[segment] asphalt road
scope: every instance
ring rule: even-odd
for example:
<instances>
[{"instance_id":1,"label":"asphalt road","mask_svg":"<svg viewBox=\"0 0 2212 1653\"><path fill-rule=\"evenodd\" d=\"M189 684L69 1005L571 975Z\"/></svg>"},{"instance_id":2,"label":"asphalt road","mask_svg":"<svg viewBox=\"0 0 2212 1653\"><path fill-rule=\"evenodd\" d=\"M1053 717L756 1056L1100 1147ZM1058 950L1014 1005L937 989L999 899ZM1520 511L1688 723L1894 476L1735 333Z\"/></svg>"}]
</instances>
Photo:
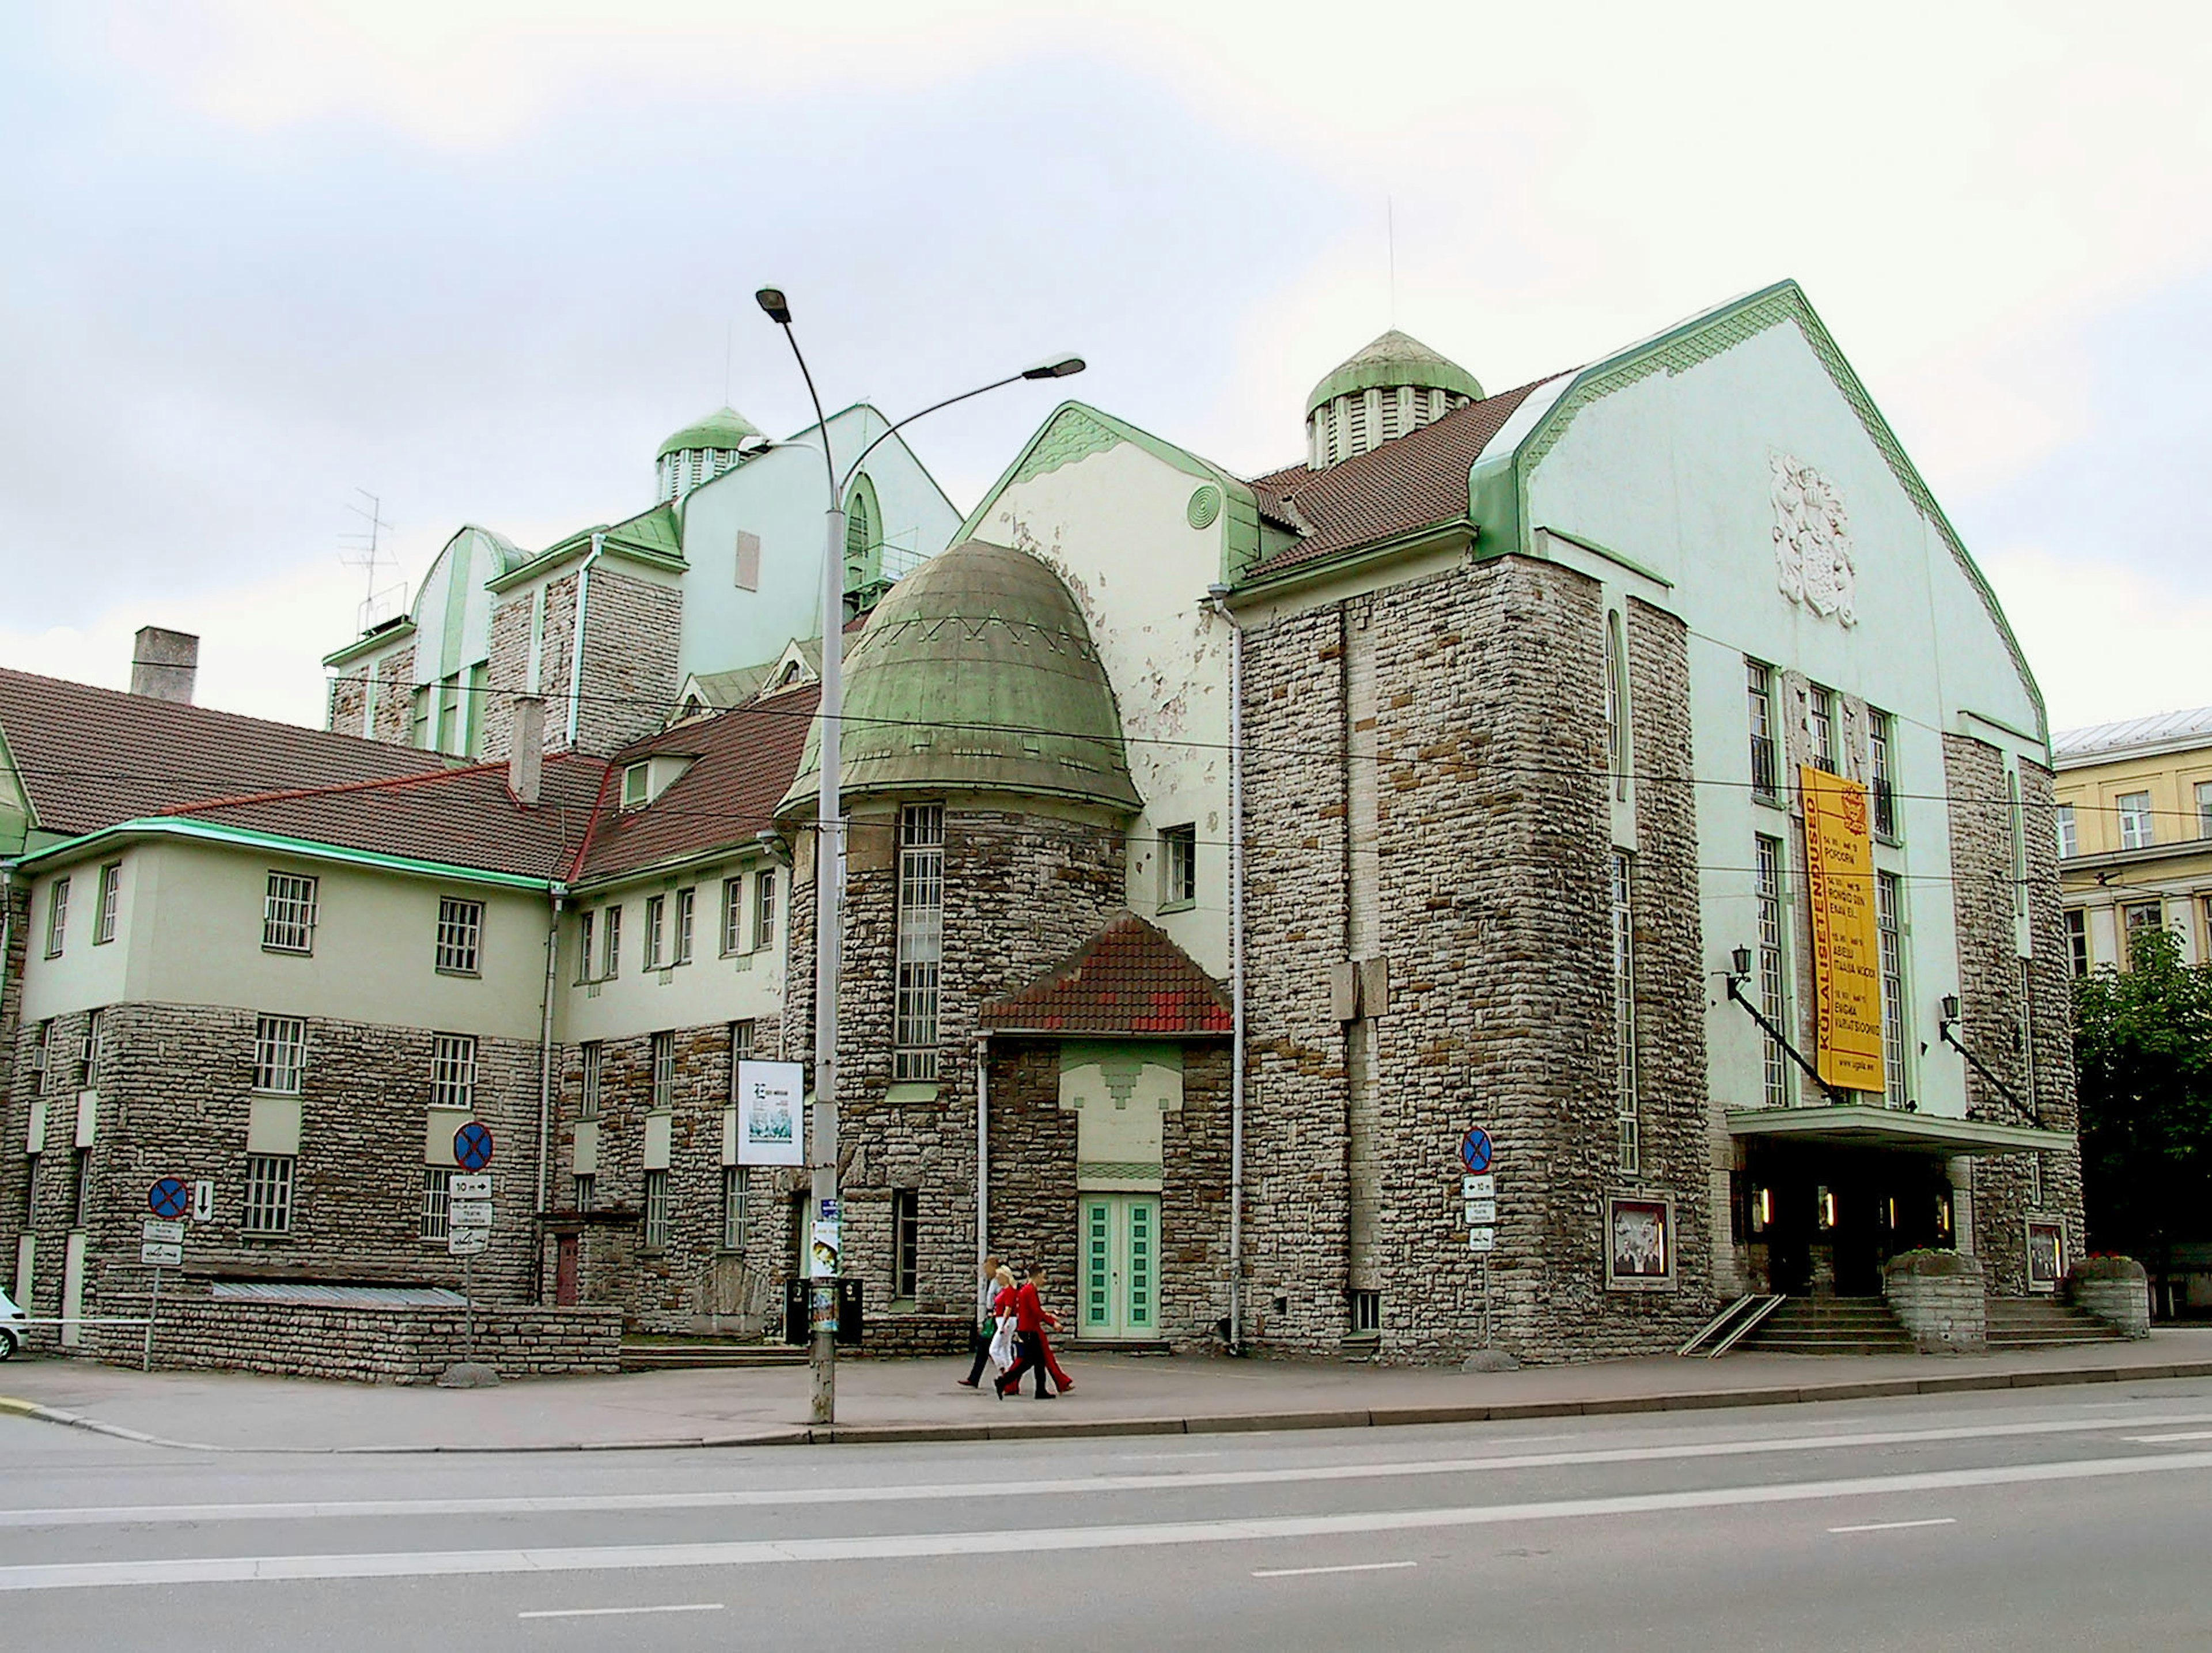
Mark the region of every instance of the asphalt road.
<instances>
[{"instance_id":1,"label":"asphalt road","mask_svg":"<svg viewBox=\"0 0 2212 1653\"><path fill-rule=\"evenodd\" d=\"M140 1447L18 1419L0 1419L0 1648L70 1650L776 1648L1269 1649L1974 1649L2212 1647L2212 1381L2166 1381L1952 1398L1457 1427L1008 1444L416 1456L216 1455Z\"/></svg>"}]
</instances>

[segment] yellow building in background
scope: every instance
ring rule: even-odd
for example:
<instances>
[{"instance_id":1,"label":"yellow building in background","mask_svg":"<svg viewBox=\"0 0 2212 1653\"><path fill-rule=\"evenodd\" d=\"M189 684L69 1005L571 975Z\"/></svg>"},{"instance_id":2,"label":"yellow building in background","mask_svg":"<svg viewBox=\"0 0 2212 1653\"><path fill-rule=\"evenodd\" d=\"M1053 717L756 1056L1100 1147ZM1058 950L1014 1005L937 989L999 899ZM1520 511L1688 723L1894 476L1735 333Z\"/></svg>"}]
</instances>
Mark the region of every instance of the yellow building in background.
<instances>
[{"instance_id":1,"label":"yellow building in background","mask_svg":"<svg viewBox=\"0 0 2212 1653\"><path fill-rule=\"evenodd\" d=\"M2056 817L2066 932L2075 975L2100 965L2128 966L2129 937L2145 928L2163 927L2177 934L2185 962L2212 961L2212 707L2164 714L2062 732L2054 737Z\"/></svg>"}]
</instances>

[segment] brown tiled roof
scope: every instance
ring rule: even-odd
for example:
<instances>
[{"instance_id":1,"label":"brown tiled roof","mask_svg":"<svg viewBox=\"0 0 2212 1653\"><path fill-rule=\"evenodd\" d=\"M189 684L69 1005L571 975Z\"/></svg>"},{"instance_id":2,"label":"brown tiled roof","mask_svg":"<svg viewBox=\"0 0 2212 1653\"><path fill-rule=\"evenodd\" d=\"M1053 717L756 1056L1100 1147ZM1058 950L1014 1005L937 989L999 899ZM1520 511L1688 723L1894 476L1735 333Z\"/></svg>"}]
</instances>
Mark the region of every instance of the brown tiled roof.
<instances>
[{"instance_id":1,"label":"brown tiled roof","mask_svg":"<svg viewBox=\"0 0 2212 1653\"><path fill-rule=\"evenodd\" d=\"M436 754L0 668L0 726L40 829L72 836L136 817L155 814L193 799L415 775L444 769Z\"/></svg>"},{"instance_id":2,"label":"brown tiled roof","mask_svg":"<svg viewBox=\"0 0 2212 1653\"><path fill-rule=\"evenodd\" d=\"M657 753L683 755L695 760L651 805L619 813L611 799L591 839L580 876L586 881L610 878L731 846L751 844L759 830L775 826L775 808L793 781L819 696L818 686L809 684L709 717L694 719L627 747L612 760L613 769Z\"/></svg>"},{"instance_id":3,"label":"brown tiled roof","mask_svg":"<svg viewBox=\"0 0 2212 1653\"><path fill-rule=\"evenodd\" d=\"M1012 994L985 1003L978 1012L981 1025L994 1031L1062 1035L1147 1035L1168 1037L1223 1035L1233 1031L1232 1013L1221 987L1159 928L1133 915L1123 915L1091 938L1073 957Z\"/></svg>"},{"instance_id":4,"label":"brown tiled roof","mask_svg":"<svg viewBox=\"0 0 2212 1653\"><path fill-rule=\"evenodd\" d=\"M548 879L564 879L586 842L608 769L605 759L561 753L545 759L539 803L526 809L508 791L507 764L478 765L409 777L191 801L161 812L249 830L275 834L349 849Z\"/></svg>"},{"instance_id":5,"label":"brown tiled roof","mask_svg":"<svg viewBox=\"0 0 2212 1653\"><path fill-rule=\"evenodd\" d=\"M1262 516L1296 525L1306 532L1299 542L1256 566L1256 577L1432 525L1465 520L1469 507L1468 473L1475 459L1530 392L1549 379L1534 382L1455 409L1431 423L1322 471L1296 465L1252 480Z\"/></svg>"}]
</instances>

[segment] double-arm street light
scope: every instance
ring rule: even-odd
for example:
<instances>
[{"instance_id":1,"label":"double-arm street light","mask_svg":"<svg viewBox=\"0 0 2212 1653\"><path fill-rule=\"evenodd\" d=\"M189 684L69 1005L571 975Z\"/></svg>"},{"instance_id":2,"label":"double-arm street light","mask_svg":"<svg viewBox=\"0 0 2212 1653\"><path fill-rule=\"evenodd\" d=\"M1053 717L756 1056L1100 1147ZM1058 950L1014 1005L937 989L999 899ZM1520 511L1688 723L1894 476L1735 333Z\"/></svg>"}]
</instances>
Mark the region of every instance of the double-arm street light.
<instances>
[{"instance_id":1,"label":"double-arm street light","mask_svg":"<svg viewBox=\"0 0 2212 1653\"><path fill-rule=\"evenodd\" d=\"M830 489L823 562L817 812L816 825L816 944L814 1052L815 1098L808 1137L811 1177L811 1220L842 1221L838 1188L837 1036L844 857L842 801L842 651L846 490L874 447L907 424L939 410L1021 380L1060 379L1084 371L1085 361L1073 356L1050 360L932 404L892 424L869 443L839 477L820 398L793 329L791 309L781 289L764 287L755 295L761 308L789 340L816 412ZM811 1419L816 1424L835 1423L835 1322L837 1283L827 1262L809 1244L810 1279L807 1291L812 1383Z\"/></svg>"}]
</instances>

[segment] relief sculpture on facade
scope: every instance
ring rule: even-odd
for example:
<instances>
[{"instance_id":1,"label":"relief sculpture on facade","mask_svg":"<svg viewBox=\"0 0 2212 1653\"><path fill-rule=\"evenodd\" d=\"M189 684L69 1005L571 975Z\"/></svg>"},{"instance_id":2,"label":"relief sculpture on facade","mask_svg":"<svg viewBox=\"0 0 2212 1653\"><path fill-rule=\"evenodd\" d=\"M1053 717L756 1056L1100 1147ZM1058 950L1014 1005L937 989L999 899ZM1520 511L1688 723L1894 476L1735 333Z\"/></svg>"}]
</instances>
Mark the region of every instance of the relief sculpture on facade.
<instances>
[{"instance_id":1,"label":"relief sculpture on facade","mask_svg":"<svg viewBox=\"0 0 2212 1653\"><path fill-rule=\"evenodd\" d=\"M1812 465L1784 453L1770 455L1779 588L1791 599L1848 627L1856 624L1856 566L1846 512L1838 489Z\"/></svg>"}]
</instances>

